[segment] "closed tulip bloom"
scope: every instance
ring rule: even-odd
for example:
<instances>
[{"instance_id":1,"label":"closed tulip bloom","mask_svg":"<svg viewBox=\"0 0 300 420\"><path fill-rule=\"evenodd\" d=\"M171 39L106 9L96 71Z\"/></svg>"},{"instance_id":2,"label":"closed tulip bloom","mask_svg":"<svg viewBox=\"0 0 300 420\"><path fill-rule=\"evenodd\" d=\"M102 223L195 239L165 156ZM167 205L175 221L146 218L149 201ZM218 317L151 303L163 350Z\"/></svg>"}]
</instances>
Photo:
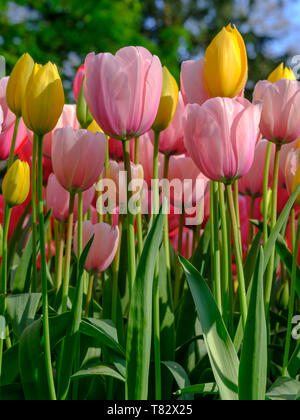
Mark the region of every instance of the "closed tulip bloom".
<instances>
[{"instance_id":1,"label":"closed tulip bloom","mask_svg":"<svg viewBox=\"0 0 300 420\"><path fill-rule=\"evenodd\" d=\"M287 192L288 190L289 195L291 195L296 188L300 182L300 149L295 149L297 150L291 150L286 160L286 166L285 173ZM297 199L299 205L300 202L300 196L299 194L298 201Z\"/></svg>"},{"instance_id":2,"label":"closed tulip bloom","mask_svg":"<svg viewBox=\"0 0 300 420\"><path fill-rule=\"evenodd\" d=\"M184 100L186 104L188 103L192 104L196 103L201 105L207 100L211 98L207 91L204 82L204 59L199 60L191 60L183 62L181 66L181 90Z\"/></svg>"},{"instance_id":3,"label":"closed tulip bloom","mask_svg":"<svg viewBox=\"0 0 300 420\"><path fill-rule=\"evenodd\" d=\"M31 130L38 135L44 135L54 129L62 113L65 99L63 87L56 65L49 63L44 66L35 65L33 72L28 82L22 106L22 115L26 126Z\"/></svg>"},{"instance_id":4,"label":"closed tulip bloom","mask_svg":"<svg viewBox=\"0 0 300 420\"><path fill-rule=\"evenodd\" d=\"M238 95L244 89L248 75L248 66L246 49L245 44L241 35L238 31L235 26L228 25L225 29L225 26L214 39L206 50L204 65L204 81L207 92L212 97L228 97L232 98Z\"/></svg>"},{"instance_id":5,"label":"closed tulip bloom","mask_svg":"<svg viewBox=\"0 0 300 420\"><path fill-rule=\"evenodd\" d=\"M170 125L173 120L177 107L178 100L179 90L177 83L175 79L166 67L163 67L163 81L161 97L159 106L157 114L154 122L152 128L155 131L160 132L166 129Z\"/></svg>"},{"instance_id":6,"label":"closed tulip bloom","mask_svg":"<svg viewBox=\"0 0 300 420\"><path fill-rule=\"evenodd\" d=\"M13 69L8 82L6 95L7 99L7 104L10 110L19 118L22 114L22 106L24 97L28 82L32 74L34 66L34 62L30 55L26 53L19 59Z\"/></svg>"},{"instance_id":7,"label":"closed tulip bloom","mask_svg":"<svg viewBox=\"0 0 300 420\"><path fill-rule=\"evenodd\" d=\"M87 130L76 130L70 127L65 127L55 131L53 138L52 149L52 160L53 170L58 180L63 187L70 192L74 192L84 191L90 188L98 179L104 167L106 148L106 136L102 133L93 133Z\"/></svg>"},{"instance_id":8,"label":"closed tulip bloom","mask_svg":"<svg viewBox=\"0 0 300 420\"><path fill-rule=\"evenodd\" d=\"M2 110L2 132L0 129L0 159L4 160L8 159L11 147L14 129L16 121L16 117L14 113L9 109L7 104L6 97L7 86L9 78L5 76L5 78L0 79L0 107ZM15 154L18 154L19 150L27 140L26 128L21 118L20 122L17 135L15 149Z\"/></svg>"},{"instance_id":9,"label":"closed tulip bloom","mask_svg":"<svg viewBox=\"0 0 300 420\"><path fill-rule=\"evenodd\" d=\"M271 83L275 83L279 80L284 79L292 80L296 80L295 76L292 69L287 67L286 68L282 62L269 76L268 79Z\"/></svg>"},{"instance_id":10,"label":"closed tulip bloom","mask_svg":"<svg viewBox=\"0 0 300 420\"><path fill-rule=\"evenodd\" d=\"M266 140L261 140L256 147L255 151L254 160L251 168L249 172L243 177L239 181L239 187L240 193L253 197L259 197L263 195L264 168L265 167L266 153L269 142ZM274 160L275 150L273 146L272 149L271 162L275 161ZM269 171L269 185L271 185L272 179L272 171Z\"/></svg>"},{"instance_id":11,"label":"closed tulip bloom","mask_svg":"<svg viewBox=\"0 0 300 420\"><path fill-rule=\"evenodd\" d=\"M185 143L187 151L203 174L211 180L229 183L244 176L250 169L253 163L255 149L261 112L261 104L254 105L244 99L214 98L209 100L200 107L198 104L188 105L185 112L184 121Z\"/></svg>"},{"instance_id":12,"label":"closed tulip bloom","mask_svg":"<svg viewBox=\"0 0 300 420\"><path fill-rule=\"evenodd\" d=\"M103 223L99 223L94 225L89 221L85 221L82 226L83 234L83 249L94 235L94 238L85 264L85 268L89 273L103 272L110 266L114 259L118 248L119 240L119 231L118 227L111 227L110 225ZM76 224L74 235L74 252L76 256L78 252L77 241L78 234L77 233L77 226Z\"/></svg>"},{"instance_id":13,"label":"closed tulip bloom","mask_svg":"<svg viewBox=\"0 0 300 420\"><path fill-rule=\"evenodd\" d=\"M92 116L107 135L123 140L137 137L150 130L158 112L162 88L162 70L159 58L151 55L149 51L141 47L127 47L118 51L115 56L105 53L97 55L93 53L88 55L85 61L85 72L84 91L86 100Z\"/></svg>"},{"instance_id":14,"label":"closed tulip bloom","mask_svg":"<svg viewBox=\"0 0 300 420\"><path fill-rule=\"evenodd\" d=\"M174 118L172 122L168 128L160 133L159 150L162 154L169 155L180 155L185 153L184 137L183 126L183 116L185 108L184 102L181 93L179 93L179 98L176 111ZM150 137L153 145L154 143L154 135L153 131L150 131Z\"/></svg>"},{"instance_id":15,"label":"closed tulip bloom","mask_svg":"<svg viewBox=\"0 0 300 420\"><path fill-rule=\"evenodd\" d=\"M81 65L78 70L75 77L73 85L73 92L75 100L77 101L80 91L82 84L83 78L85 74L85 70L84 65Z\"/></svg>"},{"instance_id":16,"label":"closed tulip bloom","mask_svg":"<svg viewBox=\"0 0 300 420\"><path fill-rule=\"evenodd\" d=\"M300 83L296 81L284 79L282 79L274 83L263 81L257 83L254 93L254 101L263 101L263 107L260 126L261 132L264 138L277 144L283 144L292 142L296 140L300 137L300 115L299 111L300 103Z\"/></svg>"},{"instance_id":17,"label":"closed tulip bloom","mask_svg":"<svg viewBox=\"0 0 300 420\"><path fill-rule=\"evenodd\" d=\"M57 180L55 174L52 173L49 177L46 192L46 198L47 208L52 210L52 214L55 219L61 221L68 221L69 211L70 193L63 188ZM86 190L83 194L83 216L87 212L92 203L93 199L95 195L95 189L93 185L90 189ZM78 198L77 194L75 198L74 209L74 219L77 220Z\"/></svg>"},{"instance_id":18,"label":"closed tulip bloom","mask_svg":"<svg viewBox=\"0 0 300 420\"><path fill-rule=\"evenodd\" d=\"M282 188L286 188L286 166L288 157L291 151L294 151L300 147L300 144L297 139L296 141L286 144L281 147L279 162L279 187ZM274 163L271 160L271 164Z\"/></svg>"},{"instance_id":19,"label":"closed tulip bloom","mask_svg":"<svg viewBox=\"0 0 300 420\"><path fill-rule=\"evenodd\" d=\"M7 172L3 180L2 187L3 195L5 200L10 207L16 206L22 204L26 200L29 193L30 187L30 170L29 166L27 162L23 162L19 160L16 160Z\"/></svg>"}]
</instances>

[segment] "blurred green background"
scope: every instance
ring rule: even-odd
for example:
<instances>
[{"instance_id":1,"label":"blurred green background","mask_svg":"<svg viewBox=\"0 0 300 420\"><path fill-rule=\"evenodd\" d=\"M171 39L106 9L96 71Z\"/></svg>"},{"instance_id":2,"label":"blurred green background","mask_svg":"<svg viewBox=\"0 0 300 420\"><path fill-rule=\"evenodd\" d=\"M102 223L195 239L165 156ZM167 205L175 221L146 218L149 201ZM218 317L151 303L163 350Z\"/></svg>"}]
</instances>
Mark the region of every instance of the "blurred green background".
<instances>
[{"instance_id":1,"label":"blurred green background","mask_svg":"<svg viewBox=\"0 0 300 420\"><path fill-rule=\"evenodd\" d=\"M237 25L246 42L249 59L249 72L248 95L257 80L265 78L278 62L287 60L297 53L298 44L300 40L297 29L300 12L300 0L261 0L257 1L245 0L89 0L52 0L46 1L38 0L16 1L0 0L0 54L6 58L8 74L20 55L28 51L36 61L43 63L50 60L58 64L69 99L72 102L72 83L76 70L83 61L86 54L92 51L100 52L109 51L113 53L121 47L128 45L143 45L160 57L163 64L167 65L179 82L180 64L183 60L202 57L205 49L215 34L225 25L231 22Z\"/></svg>"}]
</instances>

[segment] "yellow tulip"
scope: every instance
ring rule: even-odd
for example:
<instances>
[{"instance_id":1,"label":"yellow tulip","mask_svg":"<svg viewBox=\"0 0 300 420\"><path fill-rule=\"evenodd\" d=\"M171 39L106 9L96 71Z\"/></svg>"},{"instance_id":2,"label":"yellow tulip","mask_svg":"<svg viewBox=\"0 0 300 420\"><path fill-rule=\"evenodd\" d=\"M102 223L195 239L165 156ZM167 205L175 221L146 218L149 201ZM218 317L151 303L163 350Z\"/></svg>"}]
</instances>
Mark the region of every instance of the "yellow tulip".
<instances>
[{"instance_id":1,"label":"yellow tulip","mask_svg":"<svg viewBox=\"0 0 300 420\"><path fill-rule=\"evenodd\" d=\"M204 69L204 81L207 92L212 97L228 97L232 98L238 95L244 89L248 75L248 63L246 49L244 41L241 35L238 31L235 26L228 25L221 30L208 47L205 54Z\"/></svg>"},{"instance_id":2,"label":"yellow tulip","mask_svg":"<svg viewBox=\"0 0 300 420\"><path fill-rule=\"evenodd\" d=\"M27 198L29 193L30 187L30 170L29 166L27 162L23 162L19 160L16 160L7 172L3 180L2 187L3 196L8 205L12 207L22 204Z\"/></svg>"},{"instance_id":3,"label":"yellow tulip","mask_svg":"<svg viewBox=\"0 0 300 420\"><path fill-rule=\"evenodd\" d=\"M61 80L56 65L49 63L44 66L36 64L33 71L27 86L22 106L22 114L25 125L31 130L38 135L44 135L54 129L62 113L65 100L64 92Z\"/></svg>"},{"instance_id":4,"label":"yellow tulip","mask_svg":"<svg viewBox=\"0 0 300 420\"><path fill-rule=\"evenodd\" d=\"M292 185L292 192L294 192L300 183L300 166L299 166L295 174ZM296 202L299 206L300 204L300 194L299 194L296 200Z\"/></svg>"},{"instance_id":5,"label":"yellow tulip","mask_svg":"<svg viewBox=\"0 0 300 420\"><path fill-rule=\"evenodd\" d=\"M97 133L98 132L103 133L103 131L96 122L94 119L87 129L93 133Z\"/></svg>"},{"instance_id":6,"label":"yellow tulip","mask_svg":"<svg viewBox=\"0 0 300 420\"><path fill-rule=\"evenodd\" d=\"M282 79L295 80L296 80L296 78L291 68L285 67L283 63L282 63L269 75L268 80L272 83L274 83Z\"/></svg>"},{"instance_id":7,"label":"yellow tulip","mask_svg":"<svg viewBox=\"0 0 300 420\"><path fill-rule=\"evenodd\" d=\"M22 55L18 61L13 69L11 74L7 85L6 98L7 104L9 108L17 117L21 117L23 100L27 85L33 70L34 66L34 62L30 55L27 53Z\"/></svg>"},{"instance_id":8,"label":"yellow tulip","mask_svg":"<svg viewBox=\"0 0 300 420\"><path fill-rule=\"evenodd\" d=\"M166 67L163 67L163 84L161 97L159 106L156 118L153 124L152 129L157 132L160 132L166 129L171 123L174 117L177 108L179 93L179 89L177 83L175 79Z\"/></svg>"}]
</instances>

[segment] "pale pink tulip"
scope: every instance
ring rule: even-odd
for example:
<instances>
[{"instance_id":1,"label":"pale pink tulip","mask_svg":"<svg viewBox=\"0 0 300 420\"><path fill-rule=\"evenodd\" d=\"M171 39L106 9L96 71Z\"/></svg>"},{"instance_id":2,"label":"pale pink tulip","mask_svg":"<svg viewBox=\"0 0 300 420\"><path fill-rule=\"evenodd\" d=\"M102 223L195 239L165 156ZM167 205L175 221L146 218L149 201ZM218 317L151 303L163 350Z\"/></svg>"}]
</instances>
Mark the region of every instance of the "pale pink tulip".
<instances>
[{"instance_id":1,"label":"pale pink tulip","mask_svg":"<svg viewBox=\"0 0 300 420\"><path fill-rule=\"evenodd\" d=\"M169 127L165 130L160 133L159 146L159 150L162 154L169 155L180 155L185 153L184 137L183 126L183 116L185 108L181 92L179 94L179 98L177 107L175 115L173 120ZM151 129L150 133L150 137L153 145L154 143L154 133Z\"/></svg>"},{"instance_id":2,"label":"pale pink tulip","mask_svg":"<svg viewBox=\"0 0 300 420\"><path fill-rule=\"evenodd\" d=\"M299 141L297 140L293 142L283 145L280 152L279 169L279 186L282 188L286 188L286 169L287 159L291 151L297 149Z\"/></svg>"},{"instance_id":3,"label":"pale pink tulip","mask_svg":"<svg viewBox=\"0 0 300 420\"><path fill-rule=\"evenodd\" d=\"M300 149L295 149L297 150L291 150L288 155L286 161L285 177L287 190L290 196L293 192L293 185L294 179L300 164Z\"/></svg>"},{"instance_id":4,"label":"pale pink tulip","mask_svg":"<svg viewBox=\"0 0 300 420\"><path fill-rule=\"evenodd\" d=\"M296 140L300 137L300 115L299 111L300 103L300 82L284 79L282 79L277 82L273 83L266 81L260 81L256 86L254 93L254 101L263 101L263 106L260 125L260 129L263 137L278 144L283 144L292 142Z\"/></svg>"},{"instance_id":5,"label":"pale pink tulip","mask_svg":"<svg viewBox=\"0 0 300 420\"><path fill-rule=\"evenodd\" d=\"M52 160L53 170L60 184L67 190L71 192L85 191L91 187L98 179L103 170L106 150L106 136L102 133L93 133L87 130L75 130L69 126L65 128L57 129L54 134L52 146Z\"/></svg>"},{"instance_id":6,"label":"pale pink tulip","mask_svg":"<svg viewBox=\"0 0 300 420\"><path fill-rule=\"evenodd\" d=\"M137 137L149 131L156 117L161 95L162 85L162 68L159 58L151 55L149 51L142 47L127 47L118 51L115 56L108 53L96 55L92 53L88 55L85 61L85 70L84 93L88 106L93 117L106 134L112 137L124 140Z\"/></svg>"},{"instance_id":7,"label":"pale pink tulip","mask_svg":"<svg viewBox=\"0 0 300 420\"><path fill-rule=\"evenodd\" d=\"M201 106L197 104L188 105L185 112L184 121L185 143L187 151L201 171L205 176L212 180L225 182L227 183L246 175L252 166L258 133L259 124L261 113L261 104L254 105L245 99L239 98L232 99L226 98L214 98L207 101Z\"/></svg>"},{"instance_id":8,"label":"pale pink tulip","mask_svg":"<svg viewBox=\"0 0 300 420\"><path fill-rule=\"evenodd\" d=\"M211 98L205 88L204 81L204 58L199 60L191 60L183 62L181 66L181 89L185 102L192 104L196 103L201 105L207 100Z\"/></svg>"},{"instance_id":9,"label":"pale pink tulip","mask_svg":"<svg viewBox=\"0 0 300 420\"><path fill-rule=\"evenodd\" d=\"M254 160L251 168L249 172L243 177L239 181L239 189L242 194L247 195L254 197L258 197L262 196L263 192L264 174L265 163L266 157L266 153L269 142L266 140L261 140L256 147L255 151ZM273 177L272 168L269 171L269 185L271 185ZM271 162L275 161L274 160L275 152L275 146L272 145L272 149Z\"/></svg>"},{"instance_id":10,"label":"pale pink tulip","mask_svg":"<svg viewBox=\"0 0 300 420\"><path fill-rule=\"evenodd\" d=\"M62 187L56 178L55 174L52 173L49 177L46 192L46 201L48 209L52 209L52 214L55 219L61 221L66 221L69 215L70 193ZM95 195L95 187L93 186L89 189L83 192L83 216L87 212L92 203L93 199ZM74 209L74 219L77 220L78 206L78 194L75 198Z\"/></svg>"},{"instance_id":11,"label":"pale pink tulip","mask_svg":"<svg viewBox=\"0 0 300 420\"><path fill-rule=\"evenodd\" d=\"M9 109L6 102L6 90L9 77L4 78L0 79L0 107L2 110L2 120L0 130L0 159L4 160L8 159L10 151L16 119L16 117ZM15 148L15 154L17 154L20 149L24 144L27 140L26 128L24 124L22 119L21 119L18 131Z\"/></svg>"},{"instance_id":12,"label":"pale pink tulip","mask_svg":"<svg viewBox=\"0 0 300 420\"><path fill-rule=\"evenodd\" d=\"M85 247L91 238L95 235L84 267L89 273L98 272L103 272L110 266L117 252L119 241L119 231L118 227L111 227L110 225L103 223L99 223L94 225L89 221L85 221L82 226L83 232L83 249ZM78 230L76 224L74 235L74 252L77 257L78 251L77 245L78 243L77 235Z\"/></svg>"}]
</instances>

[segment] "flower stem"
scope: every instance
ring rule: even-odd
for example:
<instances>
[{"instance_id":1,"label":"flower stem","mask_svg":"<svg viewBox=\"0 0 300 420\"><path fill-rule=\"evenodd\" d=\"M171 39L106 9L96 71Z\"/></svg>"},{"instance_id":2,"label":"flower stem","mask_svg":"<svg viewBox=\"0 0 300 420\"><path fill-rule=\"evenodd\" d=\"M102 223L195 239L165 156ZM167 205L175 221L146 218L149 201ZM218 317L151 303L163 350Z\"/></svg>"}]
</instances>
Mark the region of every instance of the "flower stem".
<instances>
[{"instance_id":1,"label":"flower stem","mask_svg":"<svg viewBox=\"0 0 300 420\"><path fill-rule=\"evenodd\" d=\"M59 243L58 259L57 264L57 282L56 280L57 288L57 292L60 290L62 282L63 262L64 247L65 243L64 237L65 229L65 224L66 223L62 222L60 224Z\"/></svg>"},{"instance_id":2,"label":"flower stem","mask_svg":"<svg viewBox=\"0 0 300 420\"><path fill-rule=\"evenodd\" d=\"M8 164L8 169L9 169L13 162L15 152L15 148L18 131L19 126L21 117L17 117L16 120L14 128L13 136L11 145L9 157Z\"/></svg>"},{"instance_id":3,"label":"flower stem","mask_svg":"<svg viewBox=\"0 0 300 420\"><path fill-rule=\"evenodd\" d=\"M233 194L231 185L226 185L226 190L227 200L231 218L231 222L233 237L236 260L238 278L239 286L239 291L241 310L242 315L243 329L246 325L247 315L248 308L247 307L247 302L245 282L242 257L240 246L239 234L237 224L234 202Z\"/></svg>"},{"instance_id":4,"label":"flower stem","mask_svg":"<svg viewBox=\"0 0 300 420\"><path fill-rule=\"evenodd\" d=\"M242 245L241 234L240 209L239 204L239 181L237 180L235 180L233 186L234 184L234 200L237 223L237 226L239 239L240 251L243 257Z\"/></svg>"},{"instance_id":5,"label":"flower stem","mask_svg":"<svg viewBox=\"0 0 300 420\"><path fill-rule=\"evenodd\" d=\"M38 136L34 133L33 140L32 159L31 182L32 195L31 199L32 213L32 262L33 260L32 269L32 292L35 293L37 289L37 267L36 263L37 253L37 223L36 200L36 193L37 195L36 186L36 178L37 152Z\"/></svg>"},{"instance_id":6,"label":"flower stem","mask_svg":"<svg viewBox=\"0 0 300 420\"><path fill-rule=\"evenodd\" d=\"M167 276L168 284L171 285L171 265L170 248L169 231L169 227L168 212L166 212L165 217L164 227L163 234L163 241L165 253L165 260L167 272ZM164 179L167 180L168 178L170 155L165 155L164 164ZM169 202L165 204L169 207ZM164 199L167 200L167 198Z\"/></svg>"},{"instance_id":7,"label":"flower stem","mask_svg":"<svg viewBox=\"0 0 300 420\"><path fill-rule=\"evenodd\" d=\"M40 244L41 267L42 289L43 322L43 338L45 354L46 368L46 372L50 395L51 400L56 400L56 394L54 382L51 358L50 336L49 323L49 316L48 299L46 262L45 243L44 215L43 210L44 210L43 195L43 168L42 164L43 154L43 136L39 136L38 141L38 216L39 222Z\"/></svg>"},{"instance_id":8,"label":"flower stem","mask_svg":"<svg viewBox=\"0 0 300 420\"><path fill-rule=\"evenodd\" d=\"M159 212L159 146L160 132L155 132L154 137L154 141L153 162L153 195L152 212L154 216L154 220L155 220Z\"/></svg>"},{"instance_id":9,"label":"flower stem","mask_svg":"<svg viewBox=\"0 0 300 420\"><path fill-rule=\"evenodd\" d=\"M65 270L63 282L62 305L62 313L66 312L67 310L68 296L69 288L71 255L72 239L73 229L74 209L75 195L74 193L70 193L69 213L68 222L67 234L66 243L66 251L65 266Z\"/></svg>"},{"instance_id":10,"label":"flower stem","mask_svg":"<svg viewBox=\"0 0 300 420\"><path fill-rule=\"evenodd\" d=\"M222 290L223 317L226 325L228 325L229 307L229 265L228 261L229 257L228 242L228 232L226 216L226 210L224 192L224 188L223 184L219 183L219 192L220 212L221 218L222 240L222 271L223 275Z\"/></svg>"},{"instance_id":11,"label":"flower stem","mask_svg":"<svg viewBox=\"0 0 300 420\"><path fill-rule=\"evenodd\" d=\"M249 253L253 240L254 236L254 227L251 222L251 219L252 221L254 215L255 197L253 196L251 196L251 200L250 215L249 225L248 236L248 243L247 252Z\"/></svg>"},{"instance_id":12,"label":"flower stem","mask_svg":"<svg viewBox=\"0 0 300 420\"><path fill-rule=\"evenodd\" d=\"M264 172L263 194L263 229L264 243L265 245L268 239L268 198L269 176L270 164L272 148L272 144L270 141L267 146L265 165Z\"/></svg>"},{"instance_id":13,"label":"flower stem","mask_svg":"<svg viewBox=\"0 0 300 420\"><path fill-rule=\"evenodd\" d=\"M180 216L179 228L178 241L178 253L177 251L178 256L176 260L175 280L174 289L174 305L176 306L179 300L180 295L181 291L181 279L182 273L180 269L180 263L179 256L182 255L183 247L183 234L185 215L184 211L183 210Z\"/></svg>"},{"instance_id":14,"label":"flower stem","mask_svg":"<svg viewBox=\"0 0 300 420\"><path fill-rule=\"evenodd\" d=\"M116 327L117 327L117 310L118 288L119 275L120 263L120 255L121 251L122 235L122 222L120 219L119 224L120 239L116 255L113 264L112 269L113 267L113 273L112 294L112 320Z\"/></svg>"},{"instance_id":15,"label":"flower stem","mask_svg":"<svg viewBox=\"0 0 300 420\"><path fill-rule=\"evenodd\" d=\"M143 248L143 239L142 220L141 201L141 197L140 197L137 202L137 206L139 209L136 216L137 234L138 250L138 254L140 260L142 254ZM139 149L140 139L138 136L135 140L135 147L134 162L137 166L139 163Z\"/></svg>"},{"instance_id":16,"label":"flower stem","mask_svg":"<svg viewBox=\"0 0 300 420\"><path fill-rule=\"evenodd\" d=\"M220 311L222 314L222 297L221 274L220 246L219 241L219 219L218 196L218 183L211 180L211 205L210 203L211 209L211 245L213 264L212 263L213 271L214 293L216 298L217 304Z\"/></svg>"}]
</instances>

